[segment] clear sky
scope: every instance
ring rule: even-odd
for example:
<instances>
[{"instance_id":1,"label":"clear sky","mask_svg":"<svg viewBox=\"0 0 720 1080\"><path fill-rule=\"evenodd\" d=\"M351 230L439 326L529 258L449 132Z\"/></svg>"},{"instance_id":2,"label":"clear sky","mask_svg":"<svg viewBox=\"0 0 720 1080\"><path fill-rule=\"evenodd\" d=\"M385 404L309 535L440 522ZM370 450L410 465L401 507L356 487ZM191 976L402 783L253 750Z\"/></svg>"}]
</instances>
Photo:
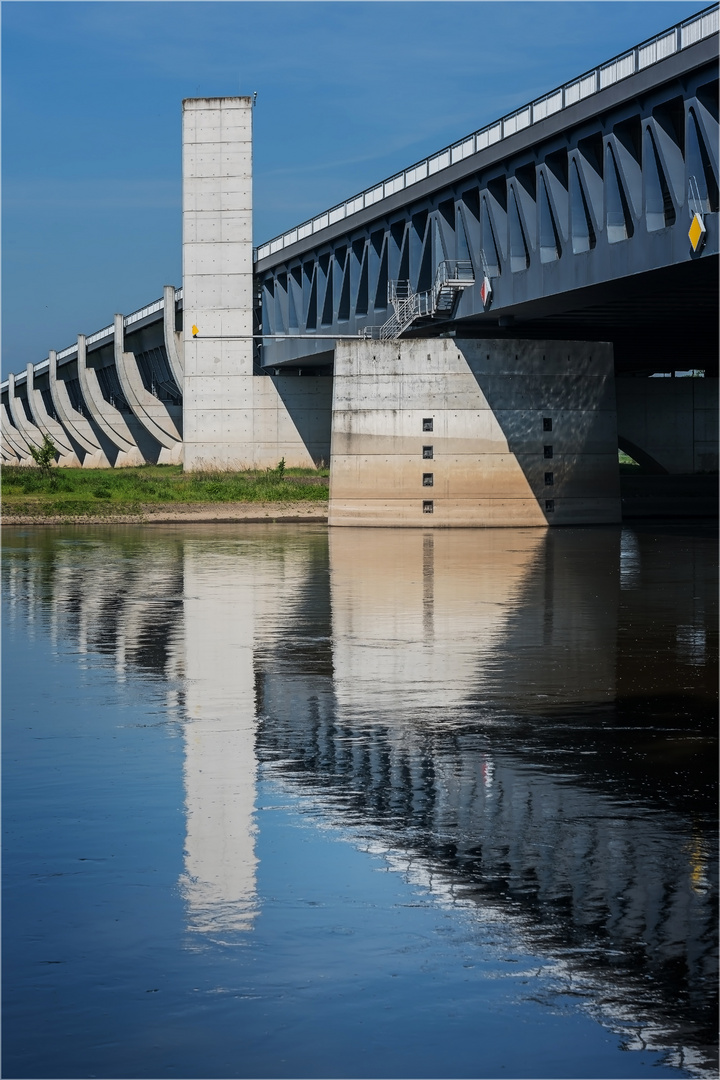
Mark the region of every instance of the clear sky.
<instances>
[{"instance_id":1,"label":"clear sky","mask_svg":"<svg viewBox=\"0 0 720 1080\"><path fill-rule=\"evenodd\" d=\"M7 0L2 5L3 211L3 373L17 371L109 323L117 310L126 314L161 296L163 284L181 285L181 100L186 97L259 93L254 116L254 240L256 245L384 178L708 5L681 0L546 0L490 2L483 0L337 0L284 2L241 0L142 0L87 2Z\"/></svg>"}]
</instances>

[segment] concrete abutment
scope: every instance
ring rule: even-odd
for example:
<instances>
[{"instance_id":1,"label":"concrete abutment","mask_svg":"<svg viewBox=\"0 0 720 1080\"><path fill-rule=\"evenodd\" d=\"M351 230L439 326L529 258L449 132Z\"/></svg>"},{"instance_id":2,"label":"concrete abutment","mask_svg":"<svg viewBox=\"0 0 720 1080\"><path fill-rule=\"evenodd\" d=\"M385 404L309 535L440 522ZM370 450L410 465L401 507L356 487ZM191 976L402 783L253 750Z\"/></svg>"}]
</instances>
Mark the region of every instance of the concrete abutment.
<instances>
[{"instance_id":1,"label":"concrete abutment","mask_svg":"<svg viewBox=\"0 0 720 1080\"><path fill-rule=\"evenodd\" d=\"M616 523L621 520L612 346L601 343L447 339L341 342L337 344L334 384L329 521L331 525L436 527L531 526Z\"/></svg>"}]
</instances>

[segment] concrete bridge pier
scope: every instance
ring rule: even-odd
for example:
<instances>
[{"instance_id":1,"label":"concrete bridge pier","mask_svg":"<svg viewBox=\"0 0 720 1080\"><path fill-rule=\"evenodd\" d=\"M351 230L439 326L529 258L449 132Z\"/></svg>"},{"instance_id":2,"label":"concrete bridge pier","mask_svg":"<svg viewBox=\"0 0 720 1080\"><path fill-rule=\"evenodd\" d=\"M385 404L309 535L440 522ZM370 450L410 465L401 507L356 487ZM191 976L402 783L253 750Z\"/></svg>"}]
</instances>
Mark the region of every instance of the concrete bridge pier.
<instances>
[{"instance_id":1,"label":"concrete bridge pier","mask_svg":"<svg viewBox=\"0 0 720 1080\"><path fill-rule=\"evenodd\" d=\"M28 448L28 455L31 459L29 448L37 449L41 447L43 442L42 435L34 423L29 420L18 397L16 388L15 375L11 373L8 377L8 402L10 417L20 437Z\"/></svg>"},{"instance_id":2,"label":"concrete bridge pier","mask_svg":"<svg viewBox=\"0 0 720 1080\"><path fill-rule=\"evenodd\" d=\"M50 349L48 357L48 385L53 406L64 429L70 438L80 451L83 468L109 468L114 462L114 454L108 456L95 429L86 416L73 407L67 387L63 379L58 377L57 364L57 352Z\"/></svg>"},{"instance_id":3,"label":"concrete bridge pier","mask_svg":"<svg viewBox=\"0 0 720 1080\"><path fill-rule=\"evenodd\" d=\"M61 424L48 413L42 394L35 385L35 373L33 363L28 363L26 369L26 391L29 408L38 429L42 435L47 435L54 443L58 451L58 465L66 467L80 467L80 460L71 439Z\"/></svg>"},{"instance_id":4,"label":"concrete bridge pier","mask_svg":"<svg viewBox=\"0 0 720 1080\"><path fill-rule=\"evenodd\" d=\"M124 340L124 316L116 313L114 320L114 360L120 386L136 420L159 447L157 462L161 464L176 464L182 462L182 423L176 409L171 409L145 388L134 353L126 350Z\"/></svg>"},{"instance_id":5,"label":"concrete bridge pier","mask_svg":"<svg viewBox=\"0 0 720 1080\"><path fill-rule=\"evenodd\" d=\"M147 438L143 440L139 425L131 413L123 413L104 397L99 382L96 370L87 363L87 348L85 335L78 335L77 344L77 374L83 398L98 429L117 452L113 465L117 468L141 465L147 460L156 462L158 453L153 450L157 445L154 440ZM139 447L138 441L144 443L145 454Z\"/></svg>"},{"instance_id":6,"label":"concrete bridge pier","mask_svg":"<svg viewBox=\"0 0 720 1080\"><path fill-rule=\"evenodd\" d=\"M7 458L15 464L28 465L35 464L30 454L28 445L21 433L14 423L10 410L9 400L0 402L0 415L2 419L3 451Z\"/></svg>"},{"instance_id":7,"label":"concrete bridge pier","mask_svg":"<svg viewBox=\"0 0 720 1080\"><path fill-rule=\"evenodd\" d=\"M329 521L331 525L438 527L533 526L618 523L621 519L612 345L605 343L460 339L447 338L337 343L333 406Z\"/></svg>"}]
</instances>

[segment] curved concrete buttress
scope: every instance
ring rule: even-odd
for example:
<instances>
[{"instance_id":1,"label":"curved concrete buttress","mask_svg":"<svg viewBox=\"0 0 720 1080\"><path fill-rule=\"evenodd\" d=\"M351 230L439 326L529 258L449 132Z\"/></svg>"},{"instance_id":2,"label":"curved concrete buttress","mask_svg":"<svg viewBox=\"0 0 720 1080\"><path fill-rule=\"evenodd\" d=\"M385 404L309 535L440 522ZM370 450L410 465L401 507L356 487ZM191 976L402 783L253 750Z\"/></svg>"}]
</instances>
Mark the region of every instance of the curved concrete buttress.
<instances>
[{"instance_id":1,"label":"curved concrete buttress","mask_svg":"<svg viewBox=\"0 0 720 1080\"><path fill-rule=\"evenodd\" d=\"M15 452L6 441L4 433L0 433L0 456L4 464L11 465L19 463Z\"/></svg>"},{"instance_id":2,"label":"curved concrete buttress","mask_svg":"<svg viewBox=\"0 0 720 1080\"><path fill-rule=\"evenodd\" d=\"M23 443L21 453L21 442L19 434L14 427L6 404L3 399L0 403L0 441L5 455L9 457L11 463L18 464L28 453Z\"/></svg>"},{"instance_id":3,"label":"curved concrete buttress","mask_svg":"<svg viewBox=\"0 0 720 1080\"><path fill-rule=\"evenodd\" d=\"M0 437L0 442L4 459L10 464L20 464L21 460L21 456L18 449L7 435L5 430L6 424L5 420L6 414L5 408L3 404L0 414L2 418L2 433Z\"/></svg>"},{"instance_id":4,"label":"curved concrete buttress","mask_svg":"<svg viewBox=\"0 0 720 1080\"><path fill-rule=\"evenodd\" d=\"M34 367L33 363L28 363L26 370L26 381L27 395L29 407L38 429L43 435L47 435L55 444L59 453L59 459L58 464L67 467L80 467L80 461L68 433L59 422L51 417L47 411L41 392L36 389L34 381Z\"/></svg>"},{"instance_id":5,"label":"curved concrete buttress","mask_svg":"<svg viewBox=\"0 0 720 1080\"><path fill-rule=\"evenodd\" d=\"M0 405L0 423L7 446L11 447L21 465L33 465L34 463L29 451L29 447L22 434L14 424L7 402L3 401Z\"/></svg>"},{"instance_id":6,"label":"curved concrete buttress","mask_svg":"<svg viewBox=\"0 0 720 1080\"><path fill-rule=\"evenodd\" d=\"M173 464L182 462L182 435L164 403L147 391L143 383L134 353L124 351L124 316L117 313L114 318L114 352L115 366L123 393L137 420L162 447L158 460L159 464Z\"/></svg>"},{"instance_id":7,"label":"curved concrete buttress","mask_svg":"<svg viewBox=\"0 0 720 1080\"><path fill-rule=\"evenodd\" d=\"M165 286L163 291L164 307L164 341L169 364L178 387L182 395L184 382L183 335L175 330L175 286Z\"/></svg>"},{"instance_id":8,"label":"curved concrete buttress","mask_svg":"<svg viewBox=\"0 0 720 1080\"><path fill-rule=\"evenodd\" d=\"M96 434L87 419L73 407L64 381L57 377L57 354L55 350L49 350L49 385L52 401L61 423L67 432L79 446L84 453L82 468L111 468L113 463L109 460L99 442Z\"/></svg>"},{"instance_id":9,"label":"curved concrete buttress","mask_svg":"<svg viewBox=\"0 0 720 1080\"><path fill-rule=\"evenodd\" d=\"M28 420L23 407L16 393L15 375L11 372L8 376L8 406L14 424L29 447L41 448L43 444L43 436L36 426Z\"/></svg>"},{"instance_id":10,"label":"curved concrete buttress","mask_svg":"<svg viewBox=\"0 0 720 1080\"><path fill-rule=\"evenodd\" d=\"M136 439L123 414L106 400L103 396L95 370L87 365L86 339L84 335L78 335L78 357L77 362L78 376L83 396L92 413L93 420L106 436L118 449L118 456L115 462L115 467L127 467L145 464L145 457L139 448Z\"/></svg>"}]
</instances>

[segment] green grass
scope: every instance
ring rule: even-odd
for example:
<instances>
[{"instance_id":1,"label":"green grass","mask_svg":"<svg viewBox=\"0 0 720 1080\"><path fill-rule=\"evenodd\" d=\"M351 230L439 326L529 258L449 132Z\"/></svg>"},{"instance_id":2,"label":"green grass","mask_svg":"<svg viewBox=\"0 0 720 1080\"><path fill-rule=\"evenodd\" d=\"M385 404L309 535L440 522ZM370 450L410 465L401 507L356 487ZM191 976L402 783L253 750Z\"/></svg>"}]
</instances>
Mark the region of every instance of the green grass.
<instances>
[{"instance_id":1,"label":"green grass","mask_svg":"<svg viewBox=\"0 0 720 1080\"><path fill-rule=\"evenodd\" d=\"M329 469L277 469L248 472L224 472L212 471L183 473L181 466L156 466L148 465L134 468L86 470L81 469L53 468L49 475L43 475L38 468L7 466L2 470L1 485L4 515L24 513L71 516L113 516L126 513L139 513L142 508L158 504L296 502L327 502Z\"/></svg>"},{"instance_id":2,"label":"green grass","mask_svg":"<svg viewBox=\"0 0 720 1080\"><path fill-rule=\"evenodd\" d=\"M619 470L621 474L631 473L636 475L640 470L640 466L633 458L621 450L618 450L618 454Z\"/></svg>"}]
</instances>

